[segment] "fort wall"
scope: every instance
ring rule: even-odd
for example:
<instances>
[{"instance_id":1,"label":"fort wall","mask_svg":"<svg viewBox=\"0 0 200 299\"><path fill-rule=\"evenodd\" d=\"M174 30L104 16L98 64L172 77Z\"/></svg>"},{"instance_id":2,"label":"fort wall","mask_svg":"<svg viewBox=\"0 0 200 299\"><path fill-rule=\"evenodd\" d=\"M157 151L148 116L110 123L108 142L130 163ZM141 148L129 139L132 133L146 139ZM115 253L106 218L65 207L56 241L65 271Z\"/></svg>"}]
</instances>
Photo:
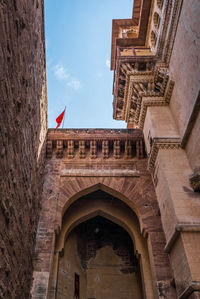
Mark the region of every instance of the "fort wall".
<instances>
[{"instance_id":1,"label":"fort wall","mask_svg":"<svg viewBox=\"0 0 200 299\"><path fill-rule=\"evenodd\" d=\"M40 195L42 184L42 176L44 164L44 150L47 127L47 111L45 61L44 27L43 0L31 1L25 0L0 1L0 97L1 101L0 112L0 225L0 298L29 298L30 288L32 281L32 275L33 265L32 261L35 244L35 236L38 219L40 203Z\"/></svg>"}]
</instances>

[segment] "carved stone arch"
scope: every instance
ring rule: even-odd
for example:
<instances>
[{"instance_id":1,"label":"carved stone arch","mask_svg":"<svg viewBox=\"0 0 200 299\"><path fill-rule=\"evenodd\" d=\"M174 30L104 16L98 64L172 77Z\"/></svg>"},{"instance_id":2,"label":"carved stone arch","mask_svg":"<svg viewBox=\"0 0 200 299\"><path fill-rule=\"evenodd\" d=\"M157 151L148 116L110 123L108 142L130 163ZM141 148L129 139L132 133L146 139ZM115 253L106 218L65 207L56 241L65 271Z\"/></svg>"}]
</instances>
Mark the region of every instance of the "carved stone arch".
<instances>
[{"instance_id":1,"label":"carved stone arch","mask_svg":"<svg viewBox=\"0 0 200 299\"><path fill-rule=\"evenodd\" d=\"M117 199L121 204L120 208L112 204L108 201L104 201L96 199L92 200L89 205L84 204L81 200L91 194L98 190L104 191L101 193L108 193L112 198L117 193L119 198L119 196L118 192L114 192L115 190L102 184L97 184L83 190L76 195L70 205L64 207L65 213L63 213L63 217L62 226L56 238L55 251L53 259L53 265L50 278L50 289L56 293L56 284L59 266L59 258L64 254L64 250L67 238L73 230L75 228L82 223L97 216L103 217L124 228L128 233L132 239L134 250L134 254L140 255L140 264L142 276L143 286L143 293L150 298L154 299L155 284L153 287L153 282L148 250L147 246L147 242L145 238L141 233L140 226L137 215L134 212L123 199Z\"/></svg>"},{"instance_id":2,"label":"carved stone arch","mask_svg":"<svg viewBox=\"0 0 200 299\"><path fill-rule=\"evenodd\" d=\"M62 232L61 230L59 238L61 239L55 250L57 251L61 251L63 249L64 243L66 239L69 234L75 227L84 222L88 220L97 216L101 216L117 224L125 229L131 237L135 246L136 244L137 246L137 241L135 235L137 234L141 234L140 231L139 222L137 217L134 212L130 210L132 213L131 217L129 217L130 219L127 219L127 214L121 215L121 217L114 212L114 208L113 206L111 210L110 207L108 207L102 206L102 203L97 206L95 203L95 207L88 207L84 210L82 215L77 215L77 205L75 208L77 218L73 219L71 223L70 224L66 225L66 223L63 223ZM131 219L132 221L132 225L127 221ZM69 223L71 214L67 219ZM138 249L136 245L136 247L134 246L135 250Z\"/></svg>"},{"instance_id":3,"label":"carved stone arch","mask_svg":"<svg viewBox=\"0 0 200 299\"><path fill-rule=\"evenodd\" d=\"M122 193L120 191L113 188L112 187L113 184L111 183L110 185L103 183L97 182L99 183L97 183L79 191L77 189L77 192L68 199L66 199L66 201L63 207L62 208L62 217L71 204L72 204L81 197L88 194L98 190L101 190L119 199L130 207L137 216L140 222L141 215L140 214L139 208L138 210L137 205Z\"/></svg>"},{"instance_id":4,"label":"carved stone arch","mask_svg":"<svg viewBox=\"0 0 200 299\"><path fill-rule=\"evenodd\" d=\"M141 239L146 239L148 248L148 252L151 262L151 272L153 277L155 277L154 286L155 293L159 292L161 286L162 289L170 289L169 282L171 279L171 273L170 266L167 254L164 253L165 239L162 227L157 200L152 182L151 176L146 173L146 164L138 160L137 165L141 170L138 176L126 177L119 177L115 176L107 177L86 177L70 177L59 174L53 177L48 175L43 193L43 208L38 228L38 233L36 249L36 258L34 275L33 294L43 293L42 298L55 298L50 296L46 297L47 291L50 285L56 286L56 279L50 273L51 269L56 269L59 256L59 251L56 247L57 241L64 224L64 216L66 211L68 211L73 204L79 201L79 198L96 191L100 190L114 197L128 207L137 217L139 222L138 226L138 233ZM98 213L107 213L101 206L93 212ZM161 260L164 268L161 270L160 266ZM52 289L52 293L55 293L55 289ZM118 218L115 214L115 220ZM159 287L155 285L159 283ZM42 290L41 287L41 280L42 282Z\"/></svg>"}]
</instances>

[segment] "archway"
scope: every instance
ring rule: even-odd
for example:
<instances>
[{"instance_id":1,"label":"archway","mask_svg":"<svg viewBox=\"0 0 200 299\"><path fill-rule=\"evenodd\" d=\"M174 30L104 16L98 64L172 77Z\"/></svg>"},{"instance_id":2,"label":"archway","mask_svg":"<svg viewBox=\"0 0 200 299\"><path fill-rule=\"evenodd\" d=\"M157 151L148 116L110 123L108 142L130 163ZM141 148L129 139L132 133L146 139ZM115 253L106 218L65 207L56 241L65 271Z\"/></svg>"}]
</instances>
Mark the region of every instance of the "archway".
<instances>
[{"instance_id":1,"label":"archway","mask_svg":"<svg viewBox=\"0 0 200 299\"><path fill-rule=\"evenodd\" d=\"M93 298L97 299L110 298L142 299L142 292L139 261L139 257L134 251L132 240L128 233L122 227L107 219L101 216L96 216L80 224L71 231L66 240L62 258L60 256L57 283L57 299L68 298L68 299L79 298Z\"/></svg>"},{"instance_id":2,"label":"archway","mask_svg":"<svg viewBox=\"0 0 200 299\"><path fill-rule=\"evenodd\" d=\"M153 289L152 278L146 241L146 239L142 236L138 219L135 213L124 202L108 193L101 190L96 190L74 201L66 210L63 216L61 229L56 241L56 245L54 259L50 277L49 290L49 294L48 298L67 298L73 298L72 296L80 294L80 287L84 294L81 294L80 298L93 298L97 299L106 298L112 298L111 295L105 295L105 292L115 293L114 298L122 298L119 289L124 293L125 298L145 298L148 293L148 298L155 298ZM93 250L95 253L89 259L85 268L82 266L81 257L84 253L81 254L78 248L78 236L82 230L82 237L84 240L84 227L90 228L90 231L94 231L94 222L100 221L101 228L103 223L111 228L118 228L121 234L121 239L123 242L123 236L129 236L129 243L122 246L129 254L129 264L131 273L127 273L127 266L122 257L118 256L113 249L117 246L112 241L108 242L108 237L103 243L98 240L101 244L95 246L95 238L93 238ZM104 262L110 259L115 262L110 273L104 273L108 278L103 280L101 270L99 275L95 276L94 271L94 265L99 264L106 271L111 270L111 264L106 268ZM114 282L113 275L121 279L121 285L115 281L114 285L108 288L109 280L111 285L111 281ZM114 286L118 284L119 288L117 292ZM69 264L74 266L69 271ZM103 291L98 288L101 284ZM76 290L75 283L79 285ZM67 275L72 278L67 279Z\"/></svg>"}]
</instances>

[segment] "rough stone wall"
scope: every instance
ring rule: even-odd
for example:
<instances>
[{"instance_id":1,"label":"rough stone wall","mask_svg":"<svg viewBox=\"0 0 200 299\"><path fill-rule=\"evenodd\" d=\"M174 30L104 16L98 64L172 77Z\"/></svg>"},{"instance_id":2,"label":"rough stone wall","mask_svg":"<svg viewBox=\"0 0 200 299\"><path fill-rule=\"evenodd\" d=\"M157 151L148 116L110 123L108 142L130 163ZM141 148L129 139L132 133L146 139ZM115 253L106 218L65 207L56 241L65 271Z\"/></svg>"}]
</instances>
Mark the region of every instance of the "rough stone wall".
<instances>
[{"instance_id":1,"label":"rough stone wall","mask_svg":"<svg viewBox=\"0 0 200 299\"><path fill-rule=\"evenodd\" d=\"M66 241L65 249L63 257L61 257L59 264L59 269L57 287L57 298L60 299L66 298L70 299L74 299L75 287L75 281L74 283L75 273L79 274L80 280L80 287L79 285L80 297L81 299L86 298L86 294L87 292L86 288L87 284L86 272L82 269L78 255L77 248L77 234L73 233L72 232Z\"/></svg>"},{"instance_id":2,"label":"rough stone wall","mask_svg":"<svg viewBox=\"0 0 200 299\"><path fill-rule=\"evenodd\" d=\"M35 235L38 219L42 181L41 177L44 164L44 157L43 150L46 136L47 124L47 118L45 60L43 5L43 0L11 0L7 1L1 0L0 5L0 126L0 209L0 298L29 298L33 267L32 258L35 242Z\"/></svg>"}]
</instances>

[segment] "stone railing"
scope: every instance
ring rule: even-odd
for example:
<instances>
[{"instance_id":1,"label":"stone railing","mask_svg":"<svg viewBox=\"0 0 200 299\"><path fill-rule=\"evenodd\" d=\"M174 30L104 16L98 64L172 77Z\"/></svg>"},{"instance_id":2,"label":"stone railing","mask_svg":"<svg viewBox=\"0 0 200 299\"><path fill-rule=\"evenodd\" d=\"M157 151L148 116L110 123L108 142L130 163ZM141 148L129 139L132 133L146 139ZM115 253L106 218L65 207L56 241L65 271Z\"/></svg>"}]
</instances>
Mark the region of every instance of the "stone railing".
<instances>
[{"instance_id":1,"label":"stone railing","mask_svg":"<svg viewBox=\"0 0 200 299\"><path fill-rule=\"evenodd\" d=\"M57 130L49 129L47 141L47 149L46 147L47 158L51 158L55 154L56 158L77 159L115 159L140 159L144 158L145 152L143 141L143 134L141 130L135 129L128 130L124 129L61 129Z\"/></svg>"}]
</instances>

